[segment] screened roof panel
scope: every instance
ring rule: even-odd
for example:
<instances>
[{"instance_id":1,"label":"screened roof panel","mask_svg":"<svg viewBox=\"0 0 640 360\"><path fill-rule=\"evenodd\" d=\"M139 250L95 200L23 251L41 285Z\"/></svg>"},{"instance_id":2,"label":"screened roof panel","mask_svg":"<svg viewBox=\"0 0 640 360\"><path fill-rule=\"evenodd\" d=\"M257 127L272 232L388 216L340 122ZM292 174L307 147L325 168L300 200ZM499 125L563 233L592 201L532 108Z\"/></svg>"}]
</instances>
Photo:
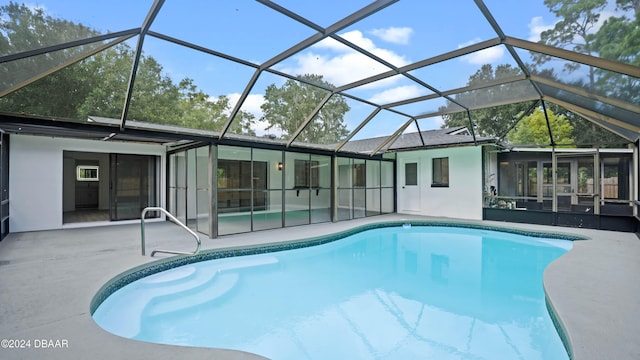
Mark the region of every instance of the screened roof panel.
<instances>
[{"instance_id":1,"label":"screened roof panel","mask_svg":"<svg viewBox=\"0 0 640 360\"><path fill-rule=\"evenodd\" d=\"M595 50L589 55L575 52L572 44L557 48L550 43L538 43L540 33L560 21L541 0L507 3L494 0L461 0L455 3L414 0L344 1L330 0L325 2L248 0L229 2L199 0L186 6L178 1L94 2L70 3L66 1L44 0L44 4L14 7L36 24L30 27L13 26L16 15L8 5L0 5L0 81L0 110L82 120L87 114L109 118L127 128L127 123L134 120L199 131L217 140L223 137L273 142L286 145L302 143L323 148L338 148L347 140L385 137L381 151L392 145L392 135L414 131L412 118L419 119L420 130L464 124L468 111L479 128L493 108L501 125L509 124L533 100L545 99L595 123L637 132L640 127L640 70L637 66L638 54L631 22L618 18L617 33L606 33L614 40L602 45L601 21L592 30ZM325 120L333 99L343 98L349 109L331 117L340 122L343 131L332 139L324 135L310 144L311 135ZM611 0L600 13L602 18L620 14ZM125 44L107 48L111 42L127 40ZM479 132L494 133L492 127ZM130 79L132 68L138 69Z\"/></svg>"},{"instance_id":2,"label":"screened roof panel","mask_svg":"<svg viewBox=\"0 0 640 360\"><path fill-rule=\"evenodd\" d=\"M539 95L529 80L522 80L514 82L477 89L460 93L455 95L455 99L458 103L466 108L475 109L501 105L508 103L518 102L537 99Z\"/></svg>"},{"instance_id":3,"label":"screened roof panel","mask_svg":"<svg viewBox=\"0 0 640 360\"><path fill-rule=\"evenodd\" d=\"M308 74L316 74L322 76L322 81L328 83L334 87L338 87L355 81L382 73L391 70L387 66L358 52L350 47L332 38L326 38L316 44L295 54L274 66L274 69L292 76Z\"/></svg>"},{"instance_id":4,"label":"screened roof panel","mask_svg":"<svg viewBox=\"0 0 640 360\"><path fill-rule=\"evenodd\" d=\"M585 113L578 113L578 115L587 120L593 123L597 124L603 128L608 130L626 140L630 142L636 141L638 137L638 133L625 128L614 125L584 114Z\"/></svg>"},{"instance_id":5,"label":"screened roof panel","mask_svg":"<svg viewBox=\"0 0 640 360\"><path fill-rule=\"evenodd\" d=\"M407 117L388 110L383 109L367 122L368 123L350 139L355 140L385 136L388 136L399 130L410 118Z\"/></svg>"},{"instance_id":6,"label":"screened roof panel","mask_svg":"<svg viewBox=\"0 0 640 360\"><path fill-rule=\"evenodd\" d=\"M549 131L552 135L554 145L562 147L612 147L626 147L637 136L628 130L585 115L573 112L567 112L563 106L546 101L546 116L541 105L535 108L524 116L520 117L504 138L508 144L521 147L528 146L534 146L551 147Z\"/></svg>"},{"instance_id":7,"label":"screened roof panel","mask_svg":"<svg viewBox=\"0 0 640 360\"><path fill-rule=\"evenodd\" d=\"M396 75L385 77L379 80L370 82L363 85L349 88L343 91L345 93L373 103L383 105L422 96L434 95L434 92L403 75Z\"/></svg>"},{"instance_id":8,"label":"screened roof panel","mask_svg":"<svg viewBox=\"0 0 640 360\"><path fill-rule=\"evenodd\" d=\"M432 116L435 114L439 114L447 108L447 100L441 96L429 99L393 107L391 109L417 117L427 117ZM451 106L447 109L450 111L460 111L464 110L464 109L454 104L450 104ZM429 125L428 129L434 129L435 127Z\"/></svg>"},{"instance_id":9,"label":"screened roof panel","mask_svg":"<svg viewBox=\"0 0 640 360\"><path fill-rule=\"evenodd\" d=\"M253 0L217 1L200 0L190 1L188 5L179 1L166 1L150 28L151 31L163 34L257 64L263 63L276 55L315 33L315 31Z\"/></svg>"},{"instance_id":10,"label":"screened roof panel","mask_svg":"<svg viewBox=\"0 0 640 360\"><path fill-rule=\"evenodd\" d=\"M144 43L143 51L145 55L138 68L127 119L160 124L167 124L189 128L216 131L221 131L239 95L243 90L243 86L251 77L255 70L250 67L199 51L149 36ZM159 78L155 77L158 68L166 76Z\"/></svg>"},{"instance_id":11,"label":"screened roof panel","mask_svg":"<svg viewBox=\"0 0 640 360\"><path fill-rule=\"evenodd\" d=\"M554 14L545 6L543 1L518 1L484 0L484 2L504 33L510 36L534 42L540 41L542 32L553 29L554 25L562 19ZM591 11L597 18L596 24L588 25L586 33L592 36L607 22L611 23L622 17L632 20L635 16L632 9L626 10L621 9L616 6L616 0L601 1L602 6L593 7ZM638 65L638 45L632 41L628 43L620 43L621 48L616 50L616 46L607 46L610 51L604 51L600 56L609 59L615 58L622 63ZM576 35L565 48L573 51L573 46L578 47L585 43L580 33ZM623 27L618 21L613 28L614 32L620 31L630 33L637 30L637 26ZM577 29L585 23L585 12L581 16L577 16L573 26ZM597 4L601 2L582 3L584 9L589 9L591 4ZM604 42L612 40L605 37ZM590 41L598 41L592 37ZM568 35L564 31L563 36ZM558 7L563 3L558 3Z\"/></svg>"},{"instance_id":12,"label":"screened roof panel","mask_svg":"<svg viewBox=\"0 0 640 360\"><path fill-rule=\"evenodd\" d=\"M254 121L249 125L255 135L260 136L274 137L286 141L293 140L293 136L298 134L302 125L308 122L314 111L331 93L324 89L296 79L288 78L268 72L262 72L251 89L250 93L240 109L254 116ZM238 126L239 114L234 119L228 133L246 133L243 128Z\"/></svg>"},{"instance_id":13,"label":"screened roof panel","mask_svg":"<svg viewBox=\"0 0 640 360\"><path fill-rule=\"evenodd\" d=\"M32 80L37 78L42 74L56 69L73 61L88 56L103 45L102 41L47 53L35 56L24 58L2 63L0 63L0 72L3 76L0 80L0 94L3 94L19 87Z\"/></svg>"},{"instance_id":14,"label":"screened roof panel","mask_svg":"<svg viewBox=\"0 0 640 360\"><path fill-rule=\"evenodd\" d=\"M555 16L544 6L542 1L514 1L492 0L483 0L484 3L495 19L503 32L511 36L532 41L538 41L540 38L540 32L552 27L555 21Z\"/></svg>"},{"instance_id":15,"label":"screened roof panel","mask_svg":"<svg viewBox=\"0 0 640 360\"><path fill-rule=\"evenodd\" d=\"M449 59L416 69L409 72L409 74L421 79L438 90L442 92L467 86L483 86L487 84L521 75L523 73L504 45L496 45L473 53Z\"/></svg>"},{"instance_id":16,"label":"screened roof panel","mask_svg":"<svg viewBox=\"0 0 640 360\"><path fill-rule=\"evenodd\" d=\"M305 128L295 140L294 144L316 144L335 148L349 136L357 127L361 123L375 110L375 107L367 104L341 95L336 94L331 97L327 103ZM345 120L342 122L334 120L341 118Z\"/></svg>"},{"instance_id":17,"label":"screened roof panel","mask_svg":"<svg viewBox=\"0 0 640 360\"><path fill-rule=\"evenodd\" d=\"M602 69L572 61L563 59L534 52L528 52L533 56L541 56L544 62L537 66L535 73L536 75L568 85L579 87L598 95L615 97L630 102L640 100L640 96L636 92L640 79L632 76ZM517 49L518 54L526 52L525 50Z\"/></svg>"},{"instance_id":18,"label":"screened roof panel","mask_svg":"<svg viewBox=\"0 0 640 360\"><path fill-rule=\"evenodd\" d=\"M417 123L420 130L421 131L433 130L441 128L443 124L443 120L441 116L431 116L429 117L421 118L416 120Z\"/></svg>"},{"instance_id":19,"label":"screened roof panel","mask_svg":"<svg viewBox=\"0 0 640 360\"><path fill-rule=\"evenodd\" d=\"M503 139L508 132L524 117L530 115L534 110L540 106L540 101L527 101L529 102L514 103L484 108L470 110L466 120L467 123L470 116L477 136L495 137ZM495 121L495 119L502 119L505 121Z\"/></svg>"},{"instance_id":20,"label":"screened roof panel","mask_svg":"<svg viewBox=\"0 0 640 360\"><path fill-rule=\"evenodd\" d=\"M302 2L298 0L278 0L273 2L280 6L290 10L319 26L326 28L358 11L371 3L371 0L352 0L348 1L340 0L330 0L320 1Z\"/></svg>"},{"instance_id":21,"label":"screened roof panel","mask_svg":"<svg viewBox=\"0 0 640 360\"><path fill-rule=\"evenodd\" d=\"M397 66L416 62L481 41L496 37L495 33L484 18L473 0L466 0L458 1L454 4L443 1L434 1L426 3L422 0L401 0L347 28L346 33L357 33L372 51L385 60Z\"/></svg>"},{"instance_id":22,"label":"screened roof panel","mask_svg":"<svg viewBox=\"0 0 640 360\"><path fill-rule=\"evenodd\" d=\"M78 49L70 49L23 59L8 63L0 64L0 69L4 66L11 67L21 65L10 74L21 77L15 79L16 83L11 84L4 82L10 78L4 78L0 83L20 88L0 99L0 111L63 119L68 119L85 121L89 115L109 117L117 117L121 115L133 59L130 46L135 43L135 38L127 42L121 43L45 76L33 72L37 69L52 70L58 65L68 62L77 56L86 56L92 49L86 45Z\"/></svg>"},{"instance_id":23,"label":"screened roof panel","mask_svg":"<svg viewBox=\"0 0 640 360\"><path fill-rule=\"evenodd\" d=\"M637 112L627 110L613 105L564 90L560 89L544 84L539 84L542 91L550 97L563 101L576 106L584 110L584 114L588 111L592 112L596 114L601 114L605 118L609 118L614 119L628 125L629 128L634 129L640 129L640 119Z\"/></svg>"},{"instance_id":24,"label":"screened roof panel","mask_svg":"<svg viewBox=\"0 0 640 360\"><path fill-rule=\"evenodd\" d=\"M12 39L6 46L0 46L0 56L23 52L90 38L96 36L138 27L142 24L153 2L152 0L141 0L137 1L119 0L105 2L52 0L46 0L26 4L18 2L14 2L0 6L11 6L8 11L0 12L0 19L9 20L0 27L0 31L8 35ZM16 22L11 14L20 14L21 18L25 19L25 12L29 12L34 15L29 23L21 21ZM29 37L16 36L16 32L28 25ZM65 21L70 21L80 25L73 28L67 27Z\"/></svg>"},{"instance_id":25,"label":"screened roof panel","mask_svg":"<svg viewBox=\"0 0 640 360\"><path fill-rule=\"evenodd\" d=\"M264 110L261 108L265 101L265 95L268 87L278 88L282 87L288 79L278 75L267 72L262 72L252 84L249 78L239 83L246 87L238 91L234 96L230 97L232 101L232 110L236 107L238 102L242 100L239 110L233 119L224 135L226 137L231 137L234 135L240 135L248 133L259 137L263 137L271 142L281 143L284 144L287 140L279 126L274 125L270 126L271 124L264 119ZM249 130L242 127L242 120L249 120ZM244 100L241 97L245 91L248 91ZM251 85L250 89L246 89L248 84Z\"/></svg>"}]
</instances>

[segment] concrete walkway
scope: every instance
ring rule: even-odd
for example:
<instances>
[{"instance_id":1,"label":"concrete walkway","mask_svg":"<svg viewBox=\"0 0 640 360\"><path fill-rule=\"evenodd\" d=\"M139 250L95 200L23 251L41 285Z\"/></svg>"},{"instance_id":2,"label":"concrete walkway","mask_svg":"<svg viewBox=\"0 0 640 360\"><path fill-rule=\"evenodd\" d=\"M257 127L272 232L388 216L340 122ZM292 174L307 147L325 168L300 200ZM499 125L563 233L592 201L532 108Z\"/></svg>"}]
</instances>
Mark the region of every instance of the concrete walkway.
<instances>
[{"instance_id":1,"label":"concrete walkway","mask_svg":"<svg viewBox=\"0 0 640 360\"><path fill-rule=\"evenodd\" d=\"M0 359L116 359L198 359L243 360L263 359L258 355L226 350L183 347L153 344L121 338L103 330L93 322L89 310L90 301L103 284L115 276L132 267L153 261L148 255L152 249L163 248L192 251L195 243L184 231L169 222L147 224L147 257L140 256L140 227L136 224L11 234L0 243L0 339L19 340L9 345L24 345L30 340L30 348L8 350L4 341L0 353ZM591 230L493 222L475 222L483 224L586 235L590 240L576 241L572 250L547 267L544 278L545 289L569 337L574 358L578 360L603 359L640 359L640 343L636 340L640 331L640 282L636 280L640 270L640 241L634 234ZM371 222L422 218L394 214L343 222L319 224L228 236L212 240L202 236L204 249L250 246L275 241L287 241L336 232Z\"/></svg>"}]
</instances>

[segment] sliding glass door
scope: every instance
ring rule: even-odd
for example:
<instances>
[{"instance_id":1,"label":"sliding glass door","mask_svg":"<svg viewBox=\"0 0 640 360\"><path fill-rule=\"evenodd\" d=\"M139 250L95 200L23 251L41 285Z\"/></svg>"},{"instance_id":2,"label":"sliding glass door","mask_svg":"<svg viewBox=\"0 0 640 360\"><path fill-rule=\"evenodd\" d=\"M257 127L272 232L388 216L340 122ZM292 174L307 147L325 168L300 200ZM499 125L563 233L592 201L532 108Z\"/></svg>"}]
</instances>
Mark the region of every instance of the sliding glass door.
<instances>
[{"instance_id":1,"label":"sliding glass door","mask_svg":"<svg viewBox=\"0 0 640 360\"><path fill-rule=\"evenodd\" d=\"M145 207L157 205L156 192L156 157L152 156L121 154L110 154L110 217L112 221L116 220L139 219L142 211Z\"/></svg>"}]
</instances>

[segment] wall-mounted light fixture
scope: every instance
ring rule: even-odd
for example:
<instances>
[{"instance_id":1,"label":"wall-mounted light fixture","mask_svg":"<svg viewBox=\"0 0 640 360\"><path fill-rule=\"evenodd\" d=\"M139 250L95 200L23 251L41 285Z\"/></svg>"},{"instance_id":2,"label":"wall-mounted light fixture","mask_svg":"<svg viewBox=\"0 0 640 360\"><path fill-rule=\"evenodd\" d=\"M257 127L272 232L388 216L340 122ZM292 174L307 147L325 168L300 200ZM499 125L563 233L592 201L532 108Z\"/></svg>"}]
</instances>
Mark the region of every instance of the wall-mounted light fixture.
<instances>
[{"instance_id":1,"label":"wall-mounted light fixture","mask_svg":"<svg viewBox=\"0 0 640 360\"><path fill-rule=\"evenodd\" d=\"M283 168L283 164L282 162L278 162L276 168L277 166L277 170L281 171Z\"/></svg>"}]
</instances>

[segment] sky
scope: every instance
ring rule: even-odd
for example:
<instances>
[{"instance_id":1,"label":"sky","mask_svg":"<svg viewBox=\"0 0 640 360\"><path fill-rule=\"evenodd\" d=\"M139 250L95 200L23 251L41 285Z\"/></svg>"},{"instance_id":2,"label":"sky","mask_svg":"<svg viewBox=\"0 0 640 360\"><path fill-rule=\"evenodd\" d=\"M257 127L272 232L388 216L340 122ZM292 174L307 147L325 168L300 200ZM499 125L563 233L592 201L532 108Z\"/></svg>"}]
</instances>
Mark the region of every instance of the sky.
<instances>
[{"instance_id":1,"label":"sky","mask_svg":"<svg viewBox=\"0 0 640 360\"><path fill-rule=\"evenodd\" d=\"M338 32L340 36L398 67L498 37L472 0L433 1L415 0L402 0ZM261 65L286 49L314 34L313 30L255 1L247 0L208 1L204 0L189 2L167 0L153 24L151 30ZM147 36L144 48L145 55L154 57L163 67L165 72L176 81L186 77L193 79L196 85L211 96L225 95L236 102L255 70L248 67ZM276 65L274 69L292 75L311 73L323 75L323 79L337 86L348 84L359 79L387 71L387 67L373 61L332 39L326 39ZM149 0L124 1L40 0L28 5L43 8L48 14L84 24L106 33L139 27L153 2ZM509 36L532 41L539 40L541 32L552 27L556 20L540 0L485 0L486 5L504 32ZM448 90L465 86L469 78L484 64L516 64L504 47L498 46L411 72L439 90ZM321 27L327 27L369 3L361 0L335 0L315 1L281 0L276 3L296 12ZM377 103L382 104L432 93L428 90L402 76L395 76L378 82L350 90L348 94ZM406 122L408 118L383 111L370 122L355 138L362 138L389 135ZM252 89L242 109L260 118L264 89L270 84L280 85L287 79L264 72ZM344 116L348 127L351 131L373 111L373 107L349 99L350 111ZM411 114L432 112L446 104L442 99L401 108ZM431 117L419 122L421 130L440 128L441 117ZM603 14L601 20L613 14L614 0ZM259 135L264 134L265 122L258 122L256 129Z\"/></svg>"}]
</instances>

